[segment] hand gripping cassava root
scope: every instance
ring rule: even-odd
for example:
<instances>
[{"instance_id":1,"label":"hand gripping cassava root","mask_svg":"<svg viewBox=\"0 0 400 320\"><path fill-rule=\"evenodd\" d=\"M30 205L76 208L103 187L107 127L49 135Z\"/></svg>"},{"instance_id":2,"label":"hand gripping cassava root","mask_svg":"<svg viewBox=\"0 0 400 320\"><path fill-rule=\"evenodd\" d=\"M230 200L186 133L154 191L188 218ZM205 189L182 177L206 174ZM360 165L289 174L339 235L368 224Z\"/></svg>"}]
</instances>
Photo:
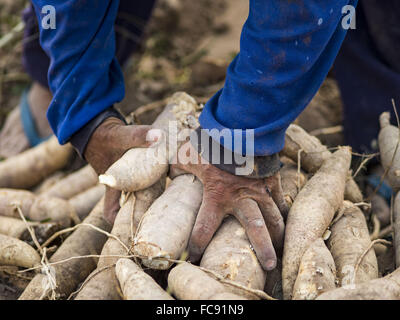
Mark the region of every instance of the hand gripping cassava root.
<instances>
[{"instance_id":1,"label":"hand gripping cassava root","mask_svg":"<svg viewBox=\"0 0 400 320\"><path fill-rule=\"evenodd\" d=\"M331 290L319 296L317 300L400 300L400 267L392 273L382 278L372 280Z\"/></svg>"},{"instance_id":2,"label":"hand gripping cassava root","mask_svg":"<svg viewBox=\"0 0 400 320\"><path fill-rule=\"evenodd\" d=\"M155 183L158 180L168 171L168 160L166 150L161 147L152 147L148 148L135 148L128 151L116 162L108 169L104 175L100 175L99 180L101 183L115 189L131 192L144 189ZM153 150L152 155L150 155L150 150Z\"/></svg>"},{"instance_id":3,"label":"hand gripping cassava root","mask_svg":"<svg viewBox=\"0 0 400 320\"><path fill-rule=\"evenodd\" d=\"M351 160L351 150L347 147L342 147L328 158L314 176L305 185L296 198L289 212L287 221L284 246L282 278L283 284L283 293L285 299L291 299L295 280L297 276L301 258L308 246L318 238L322 236L331 222L335 212L337 211L343 202L345 183Z\"/></svg>"},{"instance_id":4,"label":"hand gripping cassava root","mask_svg":"<svg viewBox=\"0 0 400 320\"><path fill-rule=\"evenodd\" d=\"M322 293L336 288L335 282L336 272L335 264L331 254L324 242L322 238L317 238L308 248L302 257L296 281L294 285L293 296L293 300L314 300Z\"/></svg>"},{"instance_id":5,"label":"hand gripping cassava root","mask_svg":"<svg viewBox=\"0 0 400 320\"><path fill-rule=\"evenodd\" d=\"M71 220L75 220L76 215L74 209L66 200L41 196L37 196L28 191L9 189L0 189L0 215L10 217L21 218L16 208L16 204L20 207L23 215L33 221L40 221L49 220L52 222L56 222L65 227L70 226Z\"/></svg>"},{"instance_id":6,"label":"hand gripping cassava root","mask_svg":"<svg viewBox=\"0 0 400 320\"><path fill-rule=\"evenodd\" d=\"M116 300L121 299L121 291L119 287L115 272L115 266L111 266L118 261L118 257L106 257L109 255L118 255L123 256L128 254L125 248L115 239L110 237L105 244L101 252L102 257L100 257L97 265L97 269L89 276L90 278L74 300ZM136 192L128 198L122 206L118 213L111 233L119 239L130 249L133 239L131 239L131 227L133 227L132 232L135 234L140 219L154 201L162 192L164 188L164 181L159 181L151 187L141 191ZM99 272L100 269L110 266L111 267Z\"/></svg>"},{"instance_id":7,"label":"hand gripping cassava root","mask_svg":"<svg viewBox=\"0 0 400 320\"><path fill-rule=\"evenodd\" d=\"M81 226L68 237L49 260L52 263L73 257L100 254L102 248L107 238L104 234L88 226ZM55 277L57 286L55 289L56 294L61 298L67 298L76 288L90 273L96 267L98 258L77 258L58 264L51 266ZM46 285L46 276L43 274L37 274L31 281L19 298L21 300L37 300L50 294L50 290ZM89 215L83 222L109 232L111 227L103 216L103 200L102 198Z\"/></svg>"},{"instance_id":8,"label":"hand gripping cassava root","mask_svg":"<svg viewBox=\"0 0 400 320\"><path fill-rule=\"evenodd\" d=\"M390 112L385 112L380 115L380 125L381 129L378 137L380 156L382 165L387 172L386 178L387 178L389 183L394 190L397 191L400 189L400 146L396 147L399 143L399 128L396 127L390 124Z\"/></svg>"},{"instance_id":9,"label":"hand gripping cassava root","mask_svg":"<svg viewBox=\"0 0 400 320\"><path fill-rule=\"evenodd\" d=\"M63 168L67 164L70 157L72 155L73 149L69 144L64 146L59 145L56 137L53 137L45 142L16 156L9 158L4 161L0 162L0 188L28 189L34 186L56 171Z\"/></svg>"},{"instance_id":10,"label":"hand gripping cassava root","mask_svg":"<svg viewBox=\"0 0 400 320\"><path fill-rule=\"evenodd\" d=\"M337 270L337 274L340 286L344 286L350 284L359 283L378 278L378 268L377 259L374 250L370 250L363 259L355 274L355 268L358 260L363 253L367 250L371 243L370 237L366 221L364 215L361 210L349 201L343 202L344 212L342 217L331 226L331 234L327 242L328 247L332 254Z\"/></svg>"},{"instance_id":11,"label":"hand gripping cassava root","mask_svg":"<svg viewBox=\"0 0 400 320\"><path fill-rule=\"evenodd\" d=\"M178 259L187 247L188 242L202 199L202 185L200 181L191 174L187 174L176 177L165 191L151 206L145 214L139 226L134 246L134 253L148 258L142 260L143 264L149 268L165 270L173 264L167 260L157 259L157 257L164 257L172 259Z\"/></svg>"},{"instance_id":12,"label":"hand gripping cassava root","mask_svg":"<svg viewBox=\"0 0 400 320\"><path fill-rule=\"evenodd\" d=\"M139 266L132 261L128 259L119 259L116 265L115 271L120 285L122 290L123 295L126 300L174 300L171 296L160 287L151 276L147 275Z\"/></svg>"},{"instance_id":13,"label":"hand gripping cassava root","mask_svg":"<svg viewBox=\"0 0 400 320\"><path fill-rule=\"evenodd\" d=\"M194 99L185 93L180 92L173 95L166 107L153 124L154 128L161 129L165 134L155 146L148 148L134 148L128 151L103 174L99 178L100 183L104 184L116 189L131 192L144 189L152 185L162 177L168 170L170 160L176 153L180 144L185 140L177 141L177 136L183 129L191 127L190 119L194 118L195 113L199 108ZM177 133L169 132L169 126L174 121L177 125ZM171 137L172 143L169 143Z\"/></svg>"},{"instance_id":14,"label":"hand gripping cassava root","mask_svg":"<svg viewBox=\"0 0 400 320\"><path fill-rule=\"evenodd\" d=\"M285 145L281 153L297 163L299 159L299 151L300 153L300 159L301 167L309 173L315 173L320 168L324 161L330 157L331 153L320 141L318 138L310 135L303 129L295 124L291 124L286 132ZM355 203L362 202L363 197L361 192L351 176L349 175L346 180L345 195L345 199Z\"/></svg>"},{"instance_id":15,"label":"hand gripping cassava root","mask_svg":"<svg viewBox=\"0 0 400 320\"><path fill-rule=\"evenodd\" d=\"M235 295L227 291L226 287L217 280L213 278L199 268L188 263L184 262L179 264L170 271L168 278L168 286L174 296L180 300L213 300L220 299L229 293L229 299L242 300L246 300L243 297Z\"/></svg>"},{"instance_id":16,"label":"hand gripping cassava root","mask_svg":"<svg viewBox=\"0 0 400 320\"><path fill-rule=\"evenodd\" d=\"M54 197L64 199L69 199L76 195L81 193L90 188L95 186L98 182L98 177L96 173L93 168L89 164L81 169L68 175L68 176L56 183L42 194L50 197Z\"/></svg>"},{"instance_id":17,"label":"hand gripping cassava root","mask_svg":"<svg viewBox=\"0 0 400 320\"><path fill-rule=\"evenodd\" d=\"M0 234L0 266L15 266L27 268L30 268L40 264L41 259L39 255L36 250L26 243L18 239L4 235Z\"/></svg>"},{"instance_id":18,"label":"hand gripping cassava root","mask_svg":"<svg viewBox=\"0 0 400 320\"><path fill-rule=\"evenodd\" d=\"M201 261L200 266L214 271L224 278L237 282L248 288L254 289L263 290L266 279L266 273L260 265L256 256L252 250L251 245L244 229L234 216L229 216L224 220L222 225L214 236L204 253ZM227 291L235 294L244 296L249 299L259 299L254 295L237 288L229 285L225 285Z\"/></svg>"}]
</instances>

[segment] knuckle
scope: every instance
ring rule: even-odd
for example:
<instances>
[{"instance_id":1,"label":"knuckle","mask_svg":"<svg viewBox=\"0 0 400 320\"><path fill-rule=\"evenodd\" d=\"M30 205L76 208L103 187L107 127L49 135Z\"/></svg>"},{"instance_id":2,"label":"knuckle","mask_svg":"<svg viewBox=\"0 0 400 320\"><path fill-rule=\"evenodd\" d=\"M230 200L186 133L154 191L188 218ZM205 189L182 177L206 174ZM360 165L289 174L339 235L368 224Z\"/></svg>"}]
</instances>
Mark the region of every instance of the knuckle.
<instances>
[{"instance_id":1,"label":"knuckle","mask_svg":"<svg viewBox=\"0 0 400 320\"><path fill-rule=\"evenodd\" d=\"M209 194L209 197L213 199L214 200L221 200L221 197L224 197L227 193L227 189L228 189L226 185L222 183L218 183L212 184L214 183L208 183L206 186L206 190Z\"/></svg>"}]
</instances>

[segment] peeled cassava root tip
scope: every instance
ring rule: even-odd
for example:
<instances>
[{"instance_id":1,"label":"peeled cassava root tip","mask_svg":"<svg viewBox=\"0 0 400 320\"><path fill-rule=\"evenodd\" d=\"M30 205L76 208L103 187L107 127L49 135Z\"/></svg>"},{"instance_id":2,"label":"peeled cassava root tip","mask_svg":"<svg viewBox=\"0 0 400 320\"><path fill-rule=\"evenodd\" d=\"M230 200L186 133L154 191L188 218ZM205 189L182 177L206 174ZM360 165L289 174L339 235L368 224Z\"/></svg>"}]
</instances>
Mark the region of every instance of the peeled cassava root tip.
<instances>
[{"instance_id":1,"label":"peeled cassava root tip","mask_svg":"<svg viewBox=\"0 0 400 320\"><path fill-rule=\"evenodd\" d=\"M135 148L128 151L115 163L109 168L105 174L99 177L99 182L110 187L128 192L131 192L144 189L150 186L159 180L168 170L168 160L166 150L163 150L163 144L158 147L142 148Z\"/></svg>"},{"instance_id":2,"label":"peeled cassava root tip","mask_svg":"<svg viewBox=\"0 0 400 320\"><path fill-rule=\"evenodd\" d=\"M162 270L167 269L173 264L170 261L156 258L162 257L170 259L179 259L181 255L186 249L202 199L202 185L200 181L191 174L187 174L176 177L165 191L151 206L144 215L137 233L134 243L134 253L140 256L147 257L142 259L142 263L147 267Z\"/></svg>"},{"instance_id":3,"label":"peeled cassava root tip","mask_svg":"<svg viewBox=\"0 0 400 320\"><path fill-rule=\"evenodd\" d=\"M141 190L149 187L158 181L168 171L170 159L175 155L178 148L185 141L182 139L177 139L179 135L186 131L182 129L192 129L191 121L199 107L194 99L185 93L180 92L173 95L165 109L157 118L153 125L155 129L162 130L163 133L155 145L148 148L134 148L129 150L102 175L99 178L100 183L119 190L130 192Z\"/></svg>"},{"instance_id":4,"label":"peeled cassava root tip","mask_svg":"<svg viewBox=\"0 0 400 320\"><path fill-rule=\"evenodd\" d=\"M332 220L335 213L343 203L345 184L351 160L351 152L349 147L342 147L328 158L314 176L305 185L296 198L289 212L286 226L283 259L282 279L284 298L291 299L294 285L298 272L301 259L308 246L318 238L322 237Z\"/></svg>"}]
</instances>

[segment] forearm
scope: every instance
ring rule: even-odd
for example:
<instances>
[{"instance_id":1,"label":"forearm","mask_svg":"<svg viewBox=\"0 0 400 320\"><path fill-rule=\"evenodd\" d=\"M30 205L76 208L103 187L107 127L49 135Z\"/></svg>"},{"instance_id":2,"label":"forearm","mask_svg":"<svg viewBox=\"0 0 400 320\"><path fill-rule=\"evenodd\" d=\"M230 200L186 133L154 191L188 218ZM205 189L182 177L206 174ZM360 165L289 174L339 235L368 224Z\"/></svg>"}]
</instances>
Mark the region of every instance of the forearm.
<instances>
[{"instance_id":1,"label":"forearm","mask_svg":"<svg viewBox=\"0 0 400 320\"><path fill-rule=\"evenodd\" d=\"M47 114L50 125L62 144L68 142L70 138L103 112L122 99L124 95L124 88L122 72L115 58L115 42L114 25L119 4L119 0L100 0L95 2L78 0L65 1L47 0L32 0L39 21L41 46L50 58L51 62L48 74L49 86L54 96ZM53 5L56 11L56 29L44 29L40 22L43 17L41 10L44 5Z\"/></svg>"},{"instance_id":2,"label":"forearm","mask_svg":"<svg viewBox=\"0 0 400 320\"><path fill-rule=\"evenodd\" d=\"M212 138L228 149L238 151L233 145L240 146L239 153L246 153L246 147L257 156L267 156L277 153L283 148L286 129L308 104L322 83L334 61L346 33L341 24L342 7L349 4L356 5L357 0L324 1L306 0L299 1L261 0L250 0L250 10L249 17L242 30L240 53L229 66L225 86L206 105L200 117L201 127L205 129L231 130L233 140L226 142L217 134ZM241 142L233 133L233 129L242 129ZM254 129L251 139L246 138L246 129Z\"/></svg>"}]
</instances>

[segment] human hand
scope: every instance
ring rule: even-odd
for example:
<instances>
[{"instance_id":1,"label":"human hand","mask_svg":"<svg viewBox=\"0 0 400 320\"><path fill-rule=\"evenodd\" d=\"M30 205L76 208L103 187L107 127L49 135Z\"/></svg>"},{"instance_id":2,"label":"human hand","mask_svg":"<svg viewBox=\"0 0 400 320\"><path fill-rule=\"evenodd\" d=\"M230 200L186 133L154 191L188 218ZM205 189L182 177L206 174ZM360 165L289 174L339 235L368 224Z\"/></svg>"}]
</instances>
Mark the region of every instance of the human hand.
<instances>
[{"instance_id":1,"label":"human hand","mask_svg":"<svg viewBox=\"0 0 400 320\"><path fill-rule=\"evenodd\" d=\"M243 226L261 264L264 269L268 271L276 268L277 258L276 251L280 252L283 247L284 233L284 216L286 217L288 210L282 191L279 172L269 178L259 179L247 178L243 176L236 176L222 170L200 158L201 157L188 141L178 152L177 164L171 165L171 175L177 174L183 171L193 173L203 184L203 199L189 243L190 258L194 261L198 261L227 214L233 214ZM182 161L182 156L190 161ZM181 150L187 153L183 155Z\"/></svg>"},{"instance_id":2,"label":"human hand","mask_svg":"<svg viewBox=\"0 0 400 320\"><path fill-rule=\"evenodd\" d=\"M98 174L102 174L127 151L132 148L139 147L147 147L158 140L161 135L160 130L152 130L152 126L140 125L125 125L124 122L117 118L110 117L105 120L93 133L88 143L84 154L85 158ZM120 207L119 205L120 191L106 187L104 210L105 219L111 224L113 224Z\"/></svg>"}]
</instances>

